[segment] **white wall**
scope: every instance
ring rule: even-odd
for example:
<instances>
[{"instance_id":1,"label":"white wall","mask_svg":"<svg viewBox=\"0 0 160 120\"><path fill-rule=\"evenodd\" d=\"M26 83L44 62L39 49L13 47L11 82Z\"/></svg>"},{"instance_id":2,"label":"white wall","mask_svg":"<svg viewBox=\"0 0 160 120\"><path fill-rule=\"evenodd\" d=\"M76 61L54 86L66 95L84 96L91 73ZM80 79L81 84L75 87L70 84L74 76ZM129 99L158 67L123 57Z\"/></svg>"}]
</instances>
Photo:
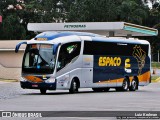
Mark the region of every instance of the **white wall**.
<instances>
[{"instance_id":1,"label":"white wall","mask_svg":"<svg viewBox=\"0 0 160 120\"><path fill-rule=\"evenodd\" d=\"M19 51L19 53L15 53L14 51L0 51L0 78L5 79L15 79L19 80L20 79L21 71L22 59L24 51Z\"/></svg>"}]
</instances>

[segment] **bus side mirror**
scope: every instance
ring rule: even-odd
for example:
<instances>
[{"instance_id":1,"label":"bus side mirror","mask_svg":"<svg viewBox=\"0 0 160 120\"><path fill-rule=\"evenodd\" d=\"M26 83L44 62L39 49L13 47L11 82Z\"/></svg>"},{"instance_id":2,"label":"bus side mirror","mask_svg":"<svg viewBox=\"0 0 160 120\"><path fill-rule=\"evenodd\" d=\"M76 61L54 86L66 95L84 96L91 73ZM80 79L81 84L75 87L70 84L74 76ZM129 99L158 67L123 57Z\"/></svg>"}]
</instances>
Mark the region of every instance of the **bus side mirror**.
<instances>
[{"instance_id":1,"label":"bus side mirror","mask_svg":"<svg viewBox=\"0 0 160 120\"><path fill-rule=\"evenodd\" d=\"M59 44L54 44L53 49L53 54L54 56L57 52L58 48L61 43L57 43Z\"/></svg>"},{"instance_id":2,"label":"bus side mirror","mask_svg":"<svg viewBox=\"0 0 160 120\"><path fill-rule=\"evenodd\" d=\"M27 42L21 42L17 44L15 49L15 53L18 53L19 49L22 44L27 44Z\"/></svg>"}]
</instances>

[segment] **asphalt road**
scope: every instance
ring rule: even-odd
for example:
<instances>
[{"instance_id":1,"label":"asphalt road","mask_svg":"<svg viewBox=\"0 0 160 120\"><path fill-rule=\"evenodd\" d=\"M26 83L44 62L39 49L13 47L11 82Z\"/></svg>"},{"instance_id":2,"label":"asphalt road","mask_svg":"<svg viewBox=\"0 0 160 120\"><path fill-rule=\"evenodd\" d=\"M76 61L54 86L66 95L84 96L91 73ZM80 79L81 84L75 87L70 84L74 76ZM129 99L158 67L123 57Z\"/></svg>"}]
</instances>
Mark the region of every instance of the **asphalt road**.
<instances>
[{"instance_id":1,"label":"asphalt road","mask_svg":"<svg viewBox=\"0 0 160 120\"><path fill-rule=\"evenodd\" d=\"M41 95L39 91L40 90L35 90L21 89L18 82L10 83L8 83L0 82L0 111L160 111L160 82L158 83L152 83L147 86L143 87L139 87L139 90L135 92L117 92L113 89L108 92L103 92L97 93L88 88L86 89L80 89L80 92L76 94L69 94L68 91L47 91L47 95Z\"/></svg>"}]
</instances>

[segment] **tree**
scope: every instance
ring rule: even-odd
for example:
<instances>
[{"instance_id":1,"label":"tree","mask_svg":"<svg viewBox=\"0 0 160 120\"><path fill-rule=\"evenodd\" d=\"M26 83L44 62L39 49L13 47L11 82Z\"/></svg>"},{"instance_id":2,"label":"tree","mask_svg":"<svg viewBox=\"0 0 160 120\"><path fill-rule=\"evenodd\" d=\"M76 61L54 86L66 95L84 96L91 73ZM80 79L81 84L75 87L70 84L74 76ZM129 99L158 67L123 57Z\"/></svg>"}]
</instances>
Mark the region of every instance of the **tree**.
<instances>
[{"instance_id":1,"label":"tree","mask_svg":"<svg viewBox=\"0 0 160 120\"><path fill-rule=\"evenodd\" d=\"M30 22L43 22L41 23L48 22L93 22L122 21L129 22L137 24L144 25L152 27L158 27L160 22L158 18L159 18L160 9L159 4L156 0L93 0L39 0L1 0L0 3L0 13L3 17L3 22L1 26L0 27L0 32L4 34L0 36L0 39L29 39L34 36L36 35L32 33L27 31L27 24ZM149 1L152 1L152 8L149 9L149 8L146 3ZM16 29L18 29L19 33L20 34L15 34Z\"/></svg>"},{"instance_id":2,"label":"tree","mask_svg":"<svg viewBox=\"0 0 160 120\"><path fill-rule=\"evenodd\" d=\"M160 18L159 20L160 14L160 5L159 0L143 0L144 5L148 5L149 3L150 7L151 8L147 7L150 9L146 12L148 12L148 16L146 24L146 26L152 27L158 29L159 32L160 28ZM159 40L160 38L160 34L157 35L159 36L151 37L144 38L146 39L150 42L151 46L152 54L152 58L153 57L152 60L156 60L157 58L156 57L158 56L154 57L153 56L154 54L157 53L158 49L159 51L160 44Z\"/></svg>"},{"instance_id":3,"label":"tree","mask_svg":"<svg viewBox=\"0 0 160 120\"><path fill-rule=\"evenodd\" d=\"M78 0L74 2L73 5L70 6L70 9L68 15L68 21L77 22L93 22L116 21L119 10L120 9L116 6L119 4L120 4L121 0L117 1L117 0L86 0Z\"/></svg>"},{"instance_id":4,"label":"tree","mask_svg":"<svg viewBox=\"0 0 160 120\"><path fill-rule=\"evenodd\" d=\"M153 5L159 1L160 0L141 0L145 3L143 4L151 4L151 8L153 8Z\"/></svg>"},{"instance_id":5,"label":"tree","mask_svg":"<svg viewBox=\"0 0 160 120\"><path fill-rule=\"evenodd\" d=\"M0 1L0 9L2 13L1 13L3 17L3 21L0 27L0 31L1 35L0 34L0 39L5 39L9 40L14 39L12 40L17 39L25 39L26 33L25 29L24 29L23 25L20 24L20 17L18 15L19 10L17 5L18 5L16 1L11 0L5 1L7 0L4 0Z\"/></svg>"},{"instance_id":6,"label":"tree","mask_svg":"<svg viewBox=\"0 0 160 120\"><path fill-rule=\"evenodd\" d=\"M147 11L148 10L147 7L144 6L144 4L141 4L143 3L136 0L123 0L123 1L119 7L120 11L120 20L123 21L129 22L137 24L143 25L148 16Z\"/></svg>"}]
</instances>

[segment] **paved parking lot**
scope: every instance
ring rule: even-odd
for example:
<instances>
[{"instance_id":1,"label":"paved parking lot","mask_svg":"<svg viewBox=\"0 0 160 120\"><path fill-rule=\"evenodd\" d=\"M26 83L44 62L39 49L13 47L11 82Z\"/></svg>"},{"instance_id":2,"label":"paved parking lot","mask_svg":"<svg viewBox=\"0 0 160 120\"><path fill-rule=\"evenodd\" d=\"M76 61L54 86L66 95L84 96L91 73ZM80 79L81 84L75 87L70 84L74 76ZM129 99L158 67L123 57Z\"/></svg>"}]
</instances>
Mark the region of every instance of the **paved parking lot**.
<instances>
[{"instance_id":1,"label":"paved parking lot","mask_svg":"<svg viewBox=\"0 0 160 120\"><path fill-rule=\"evenodd\" d=\"M21 89L18 82L14 82L10 83L0 83L0 110L3 111L160 111L160 83L152 83L147 86L143 87L139 87L139 90L135 92L117 92L113 89L108 92L93 92L90 88L84 89L80 89L80 93L74 94L69 94L67 90L65 92L64 90L60 91L61 90L55 91L48 91L46 95L41 95L39 91L40 90L35 90Z\"/></svg>"}]
</instances>

